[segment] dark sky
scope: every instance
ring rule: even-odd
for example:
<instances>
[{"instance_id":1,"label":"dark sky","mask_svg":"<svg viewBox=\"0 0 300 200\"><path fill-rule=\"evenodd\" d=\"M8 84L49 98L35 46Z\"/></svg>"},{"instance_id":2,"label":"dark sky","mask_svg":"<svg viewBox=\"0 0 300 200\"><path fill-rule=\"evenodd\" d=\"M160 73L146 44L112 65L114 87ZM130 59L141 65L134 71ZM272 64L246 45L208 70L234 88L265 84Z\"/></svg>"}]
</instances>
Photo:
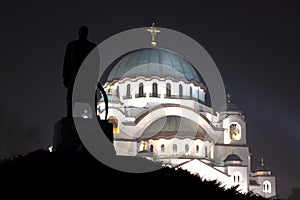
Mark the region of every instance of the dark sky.
<instances>
[{"instance_id":1,"label":"dark sky","mask_svg":"<svg viewBox=\"0 0 300 200\"><path fill-rule=\"evenodd\" d=\"M253 157L253 167L257 166L260 158L264 157L266 163L277 177L278 193L286 197L292 187L300 187L300 161L299 157L300 143L300 106L299 79L300 9L299 4L290 1L250 1L243 3L236 1L226 1L222 3L210 1L204 3L192 4L187 1L138 1L134 2L126 1L119 2L113 1L106 2L96 1L92 3L88 1L77 2L73 1L11 1L2 2L0 7L1 75L0 83L1 89L0 108L19 119L25 125L38 126L42 139L36 146L45 148L51 144L54 125L65 113L65 90L62 83L62 66L65 47L68 42L77 38L77 30L82 23L89 27L89 40L99 43L112 35L125 30L140 27L150 26L153 20L158 26L176 30L186 34L198 41L209 53L217 65L223 77L227 91L231 93L233 101L242 108L246 116L247 124L247 138ZM8 141L0 141L0 145Z\"/></svg>"}]
</instances>

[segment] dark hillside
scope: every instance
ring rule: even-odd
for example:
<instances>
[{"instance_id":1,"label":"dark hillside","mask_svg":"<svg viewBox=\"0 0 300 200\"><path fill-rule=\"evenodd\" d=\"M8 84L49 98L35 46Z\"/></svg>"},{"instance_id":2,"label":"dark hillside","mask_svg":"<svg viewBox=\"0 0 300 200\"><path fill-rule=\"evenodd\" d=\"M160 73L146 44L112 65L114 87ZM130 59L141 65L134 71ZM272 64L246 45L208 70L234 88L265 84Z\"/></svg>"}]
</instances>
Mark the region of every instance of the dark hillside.
<instances>
[{"instance_id":1,"label":"dark hillside","mask_svg":"<svg viewBox=\"0 0 300 200\"><path fill-rule=\"evenodd\" d=\"M233 188L229 190L225 190L221 188L214 182L201 181L198 177L190 175L188 172L181 170L174 170L170 168L164 168L157 171L146 173L127 173L114 170L102 164L87 153L69 153L55 152L51 153L46 151L39 150L13 159L3 161L0 167L0 181L2 194L7 193L12 196L16 195L24 197L35 197L41 193L41 197L61 197L66 195L69 199L78 195L86 195L96 197L92 199L115 199L122 198L131 199L130 194L135 199L147 199L178 198L182 196L186 198L191 197L196 197L200 199L251 199L256 200L264 198L253 195L249 193L245 195L239 193ZM138 159L150 165L156 165L153 162L139 158L127 158L130 159Z\"/></svg>"}]
</instances>

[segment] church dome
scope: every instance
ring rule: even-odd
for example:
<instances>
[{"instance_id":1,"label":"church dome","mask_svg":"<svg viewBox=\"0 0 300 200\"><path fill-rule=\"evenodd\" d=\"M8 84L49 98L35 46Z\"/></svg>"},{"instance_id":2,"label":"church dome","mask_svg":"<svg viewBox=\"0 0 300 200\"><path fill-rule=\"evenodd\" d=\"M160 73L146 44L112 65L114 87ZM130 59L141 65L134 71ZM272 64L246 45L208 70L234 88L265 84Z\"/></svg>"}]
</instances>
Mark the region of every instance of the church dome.
<instances>
[{"instance_id":1,"label":"church dome","mask_svg":"<svg viewBox=\"0 0 300 200\"><path fill-rule=\"evenodd\" d=\"M255 172L269 172L270 170L267 166L263 165L259 166L255 169Z\"/></svg>"},{"instance_id":2,"label":"church dome","mask_svg":"<svg viewBox=\"0 0 300 200\"><path fill-rule=\"evenodd\" d=\"M256 168L255 170L256 174L258 172L259 173L260 172L264 173L265 172L270 172L271 170L264 164L264 160L262 157L261 161L261 165Z\"/></svg>"},{"instance_id":3,"label":"church dome","mask_svg":"<svg viewBox=\"0 0 300 200\"><path fill-rule=\"evenodd\" d=\"M240 107L235 104L231 102L228 102L226 108L227 111L232 111L239 112L242 110L239 108Z\"/></svg>"},{"instance_id":4,"label":"church dome","mask_svg":"<svg viewBox=\"0 0 300 200\"><path fill-rule=\"evenodd\" d=\"M237 155L233 153L229 155L225 158L224 162L225 164L225 166L229 166L240 165L242 164L242 159Z\"/></svg>"},{"instance_id":5,"label":"church dome","mask_svg":"<svg viewBox=\"0 0 300 200\"><path fill-rule=\"evenodd\" d=\"M240 157L238 155L234 154L232 154L228 155L225 159L224 162L231 161L242 161Z\"/></svg>"},{"instance_id":6,"label":"church dome","mask_svg":"<svg viewBox=\"0 0 300 200\"><path fill-rule=\"evenodd\" d=\"M204 140L209 138L208 137L205 130L200 126L196 123L189 119L183 117L175 116L167 116L159 119L155 121L150 125L145 130L140 138L140 140L149 139L156 139L163 138L168 139L176 137L181 139L186 138L191 138Z\"/></svg>"},{"instance_id":7,"label":"church dome","mask_svg":"<svg viewBox=\"0 0 300 200\"><path fill-rule=\"evenodd\" d=\"M111 81L126 78L135 78L139 76L143 77L148 78L156 76L163 78L170 77L176 79L183 79L189 81L193 81L199 84L203 84L204 82L200 75L194 67L187 61L184 58L177 54L168 50L156 48L144 48L142 49L134 50L122 56L114 62L112 64L110 67L111 70L108 76L107 81Z\"/></svg>"},{"instance_id":8,"label":"church dome","mask_svg":"<svg viewBox=\"0 0 300 200\"><path fill-rule=\"evenodd\" d=\"M255 171L255 175L258 176L269 176L271 175L271 171L264 163L263 157L261 160L261 165L256 168Z\"/></svg>"},{"instance_id":9,"label":"church dome","mask_svg":"<svg viewBox=\"0 0 300 200\"><path fill-rule=\"evenodd\" d=\"M231 95L229 94L227 94L227 100L226 104L222 105L219 110L225 112L223 111L234 112L238 112L242 113L241 109L237 105L233 103L231 99Z\"/></svg>"}]
</instances>

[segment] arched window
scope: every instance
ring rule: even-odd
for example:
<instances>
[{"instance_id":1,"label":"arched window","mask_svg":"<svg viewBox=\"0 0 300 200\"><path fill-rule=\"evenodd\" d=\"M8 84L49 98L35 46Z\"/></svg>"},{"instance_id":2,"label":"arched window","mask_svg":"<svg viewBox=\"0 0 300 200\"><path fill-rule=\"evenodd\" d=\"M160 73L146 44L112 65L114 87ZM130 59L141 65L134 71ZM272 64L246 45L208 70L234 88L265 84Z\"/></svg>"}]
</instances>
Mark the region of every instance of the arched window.
<instances>
[{"instance_id":1,"label":"arched window","mask_svg":"<svg viewBox=\"0 0 300 200\"><path fill-rule=\"evenodd\" d=\"M199 153L199 145L196 145L196 153Z\"/></svg>"},{"instance_id":2,"label":"arched window","mask_svg":"<svg viewBox=\"0 0 300 200\"><path fill-rule=\"evenodd\" d=\"M189 145L187 143L185 146L185 154L188 154L189 152Z\"/></svg>"},{"instance_id":3,"label":"arched window","mask_svg":"<svg viewBox=\"0 0 300 200\"><path fill-rule=\"evenodd\" d=\"M119 97L120 96L119 91L119 86L117 86L116 92L116 96Z\"/></svg>"},{"instance_id":4,"label":"arched window","mask_svg":"<svg viewBox=\"0 0 300 200\"><path fill-rule=\"evenodd\" d=\"M190 87L190 99L194 98L193 97L193 94L192 87Z\"/></svg>"},{"instance_id":5,"label":"arched window","mask_svg":"<svg viewBox=\"0 0 300 200\"><path fill-rule=\"evenodd\" d=\"M142 141L140 142L139 151L143 151L146 150L146 142L144 141Z\"/></svg>"},{"instance_id":6,"label":"arched window","mask_svg":"<svg viewBox=\"0 0 300 200\"><path fill-rule=\"evenodd\" d=\"M166 97L171 97L171 87L170 83L167 83L166 86Z\"/></svg>"},{"instance_id":7,"label":"arched window","mask_svg":"<svg viewBox=\"0 0 300 200\"><path fill-rule=\"evenodd\" d=\"M173 154L176 155L177 153L177 145L175 144L173 144Z\"/></svg>"},{"instance_id":8,"label":"arched window","mask_svg":"<svg viewBox=\"0 0 300 200\"><path fill-rule=\"evenodd\" d=\"M144 90L143 83L140 83L139 86L139 97L145 96L144 95Z\"/></svg>"},{"instance_id":9,"label":"arched window","mask_svg":"<svg viewBox=\"0 0 300 200\"><path fill-rule=\"evenodd\" d=\"M263 182L263 192L266 193L271 193L271 182L267 180Z\"/></svg>"},{"instance_id":10,"label":"arched window","mask_svg":"<svg viewBox=\"0 0 300 200\"><path fill-rule=\"evenodd\" d=\"M130 96L131 90L130 84L127 84L127 88L126 95L128 98Z\"/></svg>"},{"instance_id":11,"label":"arched window","mask_svg":"<svg viewBox=\"0 0 300 200\"><path fill-rule=\"evenodd\" d=\"M197 97L199 101L200 98L200 90L198 90L198 94Z\"/></svg>"},{"instance_id":12,"label":"arched window","mask_svg":"<svg viewBox=\"0 0 300 200\"><path fill-rule=\"evenodd\" d=\"M236 123L233 123L231 124L229 130L230 128L230 139L233 140L241 140L241 129L240 125Z\"/></svg>"},{"instance_id":13,"label":"arched window","mask_svg":"<svg viewBox=\"0 0 300 200\"><path fill-rule=\"evenodd\" d=\"M157 91L157 83L153 83L152 86L152 95L153 97L157 97L158 96Z\"/></svg>"},{"instance_id":14,"label":"arched window","mask_svg":"<svg viewBox=\"0 0 300 200\"><path fill-rule=\"evenodd\" d=\"M242 175L239 171L235 171L237 172L234 172L233 177L234 184L236 184L236 185L241 183L242 181Z\"/></svg>"},{"instance_id":15,"label":"arched window","mask_svg":"<svg viewBox=\"0 0 300 200\"><path fill-rule=\"evenodd\" d=\"M165 150L165 145L163 143L161 146L161 154L164 154Z\"/></svg>"},{"instance_id":16,"label":"arched window","mask_svg":"<svg viewBox=\"0 0 300 200\"><path fill-rule=\"evenodd\" d=\"M183 89L181 83L179 86L179 98L182 99L183 97Z\"/></svg>"},{"instance_id":17,"label":"arched window","mask_svg":"<svg viewBox=\"0 0 300 200\"><path fill-rule=\"evenodd\" d=\"M153 145L151 143L150 148L150 152L153 152Z\"/></svg>"},{"instance_id":18,"label":"arched window","mask_svg":"<svg viewBox=\"0 0 300 200\"><path fill-rule=\"evenodd\" d=\"M205 157L208 157L208 153L207 146L205 146Z\"/></svg>"}]
</instances>

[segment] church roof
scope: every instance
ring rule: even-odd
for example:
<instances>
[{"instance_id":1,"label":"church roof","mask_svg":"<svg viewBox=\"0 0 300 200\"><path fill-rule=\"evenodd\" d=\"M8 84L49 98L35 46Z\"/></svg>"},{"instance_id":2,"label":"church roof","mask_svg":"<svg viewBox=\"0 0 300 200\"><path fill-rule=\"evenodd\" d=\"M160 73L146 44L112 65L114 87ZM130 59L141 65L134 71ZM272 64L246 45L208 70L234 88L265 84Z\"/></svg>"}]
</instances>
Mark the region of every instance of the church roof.
<instances>
[{"instance_id":1,"label":"church roof","mask_svg":"<svg viewBox=\"0 0 300 200\"><path fill-rule=\"evenodd\" d=\"M219 111L224 112L224 111L228 111L231 112L229 111L238 112L242 112L240 108L238 107L240 106L238 106L232 102L231 97L231 95L229 94L227 94L227 102L225 104L220 107Z\"/></svg>"},{"instance_id":2,"label":"church roof","mask_svg":"<svg viewBox=\"0 0 300 200\"><path fill-rule=\"evenodd\" d=\"M240 107L235 104L231 102L229 103L227 103L227 111L241 111L241 109L239 108Z\"/></svg>"},{"instance_id":3,"label":"church roof","mask_svg":"<svg viewBox=\"0 0 300 200\"><path fill-rule=\"evenodd\" d=\"M155 121L147 127L143 133L140 138L140 140L147 139L154 139L165 138L167 139L176 137L177 138L192 138L206 140L204 139L209 139L207 134L205 130L200 126L196 123L189 119L183 117L175 116L167 116L159 119Z\"/></svg>"},{"instance_id":4,"label":"church roof","mask_svg":"<svg viewBox=\"0 0 300 200\"><path fill-rule=\"evenodd\" d=\"M259 166L255 169L255 172L269 172L270 170L267 166L263 165Z\"/></svg>"},{"instance_id":5,"label":"church roof","mask_svg":"<svg viewBox=\"0 0 300 200\"><path fill-rule=\"evenodd\" d=\"M259 186L259 184L254 180L250 180L250 185L253 186Z\"/></svg>"},{"instance_id":6,"label":"church roof","mask_svg":"<svg viewBox=\"0 0 300 200\"><path fill-rule=\"evenodd\" d=\"M231 154L229 155L225 158L224 162L231 161L242 161L242 159L237 155L235 154Z\"/></svg>"},{"instance_id":7,"label":"church roof","mask_svg":"<svg viewBox=\"0 0 300 200\"><path fill-rule=\"evenodd\" d=\"M187 61L184 58L177 54L168 50L156 48L143 48L128 53L121 57L111 65L112 68L108 76L107 81L117 80L122 79L127 77L131 78L135 78L139 76L149 78L155 76L162 78L169 77L176 79L184 79L188 81L194 81L203 84L204 82L200 75L194 67Z\"/></svg>"},{"instance_id":8,"label":"church roof","mask_svg":"<svg viewBox=\"0 0 300 200\"><path fill-rule=\"evenodd\" d=\"M256 172L270 172L271 170L264 164L264 160L262 157L261 161L261 165L256 168L255 171Z\"/></svg>"}]
</instances>

